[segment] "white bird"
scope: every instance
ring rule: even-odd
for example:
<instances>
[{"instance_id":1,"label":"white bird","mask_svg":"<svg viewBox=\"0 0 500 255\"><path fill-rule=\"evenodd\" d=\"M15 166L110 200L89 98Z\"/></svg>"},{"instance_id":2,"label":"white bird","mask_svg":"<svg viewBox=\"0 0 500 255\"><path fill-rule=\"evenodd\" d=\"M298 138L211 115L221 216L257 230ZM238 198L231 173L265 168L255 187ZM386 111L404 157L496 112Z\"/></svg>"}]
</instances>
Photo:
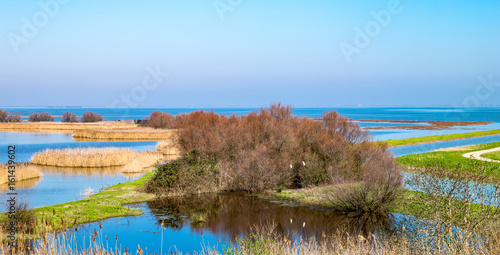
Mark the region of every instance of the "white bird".
<instances>
[{"instance_id":1,"label":"white bird","mask_svg":"<svg viewBox=\"0 0 500 255\"><path fill-rule=\"evenodd\" d=\"M294 220L290 219L290 223L294 222L292 221Z\"/></svg>"},{"instance_id":2,"label":"white bird","mask_svg":"<svg viewBox=\"0 0 500 255\"><path fill-rule=\"evenodd\" d=\"M303 222L303 227L305 227L305 222Z\"/></svg>"},{"instance_id":3,"label":"white bird","mask_svg":"<svg viewBox=\"0 0 500 255\"><path fill-rule=\"evenodd\" d=\"M290 164L290 168L293 168L292 164Z\"/></svg>"},{"instance_id":4,"label":"white bird","mask_svg":"<svg viewBox=\"0 0 500 255\"><path fill-rule=\"evenodd\" d=\"M302 161L303 166L305 166L306 165L304 161Z\"/></svg>"}]
</instances>

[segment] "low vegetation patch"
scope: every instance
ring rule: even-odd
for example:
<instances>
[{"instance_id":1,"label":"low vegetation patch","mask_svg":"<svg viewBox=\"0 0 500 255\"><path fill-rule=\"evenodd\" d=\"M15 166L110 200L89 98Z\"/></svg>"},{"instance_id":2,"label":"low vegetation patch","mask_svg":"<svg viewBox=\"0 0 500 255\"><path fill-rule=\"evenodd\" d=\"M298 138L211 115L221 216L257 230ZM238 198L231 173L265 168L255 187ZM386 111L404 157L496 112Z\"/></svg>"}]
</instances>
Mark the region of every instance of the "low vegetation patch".
<instances>
[{"instance_id":1,"label":"low vegetation patch","mask_svg":"<svg viewBox=\"0 0 500 255\"><path fill-rule=\"evenodd\" d=\"M39 168L30 164L24 163L18 163L16 164L15 165L15 181L17 182L41 177L42 173ZM0 164L0 184L4 184L9 182L9 165L4 164Z\"/></svg>"},{"instance_id":2,"label":"low vegetation patch","mask_svg":"<svg viewBox=\"0 0 500 255\"><path fill-rule=\"evenodd\" d=\"M21 118L20 115L16 114L16 115L11 114L8 112L1 109L0 110L0 123L14 123L21 122Z\"/></svg>"},{"instance_id":3,"label":"low vegetation patch","mask_svg":"<svg viewBox=\"0 0 500 255\"><path fill-rule=\"evenodd\" d=\"M61 122L68 123L74 123L78 122L78 118L77 118L76 114L72 113L68 111L68 112L63 113L63 115L61 121Z\"/></svg>"},{"instance_id":4,"label":"low vegetation patch","mask_svg":"<svg viewBox=\"0 0 500 255\"><path fill-rule=\"evenodd\" d=\"M496 151L498 152L493 152L480 155L483 156L483 157L495 160L500 160L500 151Z\"/></svg>"},{"instance_id":5,"label":"low vegetation patch","mask_svg":"<svg viewBox=\"0 0 500 255\"><path fill-rule=\"evenodd\" d=\"M142 120L141 125L141 126L145 127L149 127L157 129L171 129L176 127L179 123L179 118L177 118L171 114L170 113L166 113L159 111L154 111L151 115Z\"/></svg>"},{"instance_id":6,"label":"low vegetation patch","mask_svg":"<svg viewBox=\"0 0 500 255\"><path fill-rule=\"evenodd\" d=\"M54 121L54 117L48 112L42 112L40 113L36 112L30 115L29 114L28 121L31 122L49 122Z\"/></svg>"},{"instance_id":7,"label":"low vegetation patch","mask_svg":"<svg viewBox=\"0 0 500 255\"><path fill-rule=\"evenodd\" d=\"M475 159L465 158L463 154L470 152L495 148L500 146L500 142L484 144L463 147L463 150L456 148L450 151L437 151L426 153L408 155L397 158L398 164L406 168L410 171L416 172L435 167L437 162L442 165L441 169L446 173L454 174L455 173L459 173L464 178L470 178L476 176L485 177L487 181L492 181L496 182L500 181L500 163L479 161Z\"/></svg>"},{"instance_id":8,"label":"low vegetation patch","mask_svg":"<svg viewBox=\"0 0 500 255\"><path fill-rule=\"evenodd\" d=\"M100 122L104 120L103 116L97 113L94 113L90 111L85 111L87 112L84 112L80 120L81 122L85 123Z\"/></svg>"},{"instance_id":9,"label":"low vegetation patch","mask_svg":"<svg viewBox=\"0 0 500 255\"><path fill-rule=\"evenodd\" d=\"M496 129L498 130L494 130L475 132L463 133L455 134L441 135L421 137L411 138L405 139L389 140L381 142L377 142L380 144L387 143L388 146L393 147L417 144L432 143L440 141L444 141L457 140L483 136L498 135L500 134L500 129Z\"/></svg>"},{"instance_id":10,"label":"low vegetation patch","mask_svg":"<svg viewBox=\"0 0 500 255\"><path fill-rule=\"evenodd\" d=\"M180 158L158 167L155 173L145 187L146 192L155 193L158 197L167 193L185 194L196 193L217 192L220 188L218 184L218 169L215 162L201 156L199 152L195 151L191 151Z\"/></svg>"},{"instance_id":11,"label":"low vegetation patch","mask_svg":"<svg viewBox=\"0 0 500 255\"><path fill-rule=\"evenodd\" d=\"M73 149L51 150L51 149L33 154L31 161L32 164L47 166L68 167L89 167L96 168L103 167L124 166L130 163L134 165L142 167L149 164L154 165L160 160L160 156L158 154L150 152L139 152L129 149L125 149L109 147L107 148L77 148ZM131 167L128 172L132 171Z\"/></svg>"}]
</instances>

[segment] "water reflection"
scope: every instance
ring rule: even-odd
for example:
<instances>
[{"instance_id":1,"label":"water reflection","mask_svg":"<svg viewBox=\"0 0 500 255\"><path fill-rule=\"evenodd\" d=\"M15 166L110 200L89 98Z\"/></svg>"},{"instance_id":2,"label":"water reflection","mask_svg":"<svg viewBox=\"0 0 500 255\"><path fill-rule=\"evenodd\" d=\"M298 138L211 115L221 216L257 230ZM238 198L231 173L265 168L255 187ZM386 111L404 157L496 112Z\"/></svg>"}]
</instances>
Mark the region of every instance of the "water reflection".
<instances>
[{"instance_id":1,"label":"water reflection","mask_svg":"<svg viewBox=\"0 0 500 255\"><path fill-rule=\"evenodd\" d=\"M98 176L105 176L122 175L129 180L131 180L141 176L151 170L150 167L144 171L131 173L123 173L124 166L116 167L89 168L83 168L61 167L43 166L39 166L42 172L51 174L66 175L72 176L77 175L85 175L89 176L93 175Z\"/></svg>"},{"instance_id":2,"label":"water reflection","mask_svg":"<svg viewBox=\"0 0 500 255\"><path fill-rule=\"evenodd\" d=\"M35 187L40 182L43 177L42 175L42 177L29 179L28 180L16 181L15 185L16 189L27 189ZM0 192L7 192L9 188L9 185L6 183L2 184L0 184Z\"/></svg>"},{"instance_id":3,"label":"water reflection","mask_svg":"<svg viewBox=\"0 0 500 255\"><path fill-rule=\"evenodd\" d=\"M365 215L343 214L330 211L313 209L302 206L292 206L284 204L271 202L257 197L240 194L204 194L185 197L164 198L147 204L159 225L163 220L166 226L174 230L178 230L187 227L197 233L209 232L228 241L233 241L236 236L240 237L247 235L250 229L267 225L273 222L277 224L277 232L292 239L304 238L314 238L319 241L323 241L325 237L338 233L353 235L368 235L372 233L376 234L393 230L394 226L393 217L377 215ZM200 216L204 218L204 222L193 222L194 218Z\"/></svg>"},{"instance_id":4,"label":"water reflection","mask_svg":"<svg viewBox=\"0 0 500 255\"><path fill-rule=\"evenodd\" d=\"M341 234L348 235L391 233L396 228L397 214L386 217L378 217L374 215L355 216L282 203L272 202L255 196L232 194L203 194L180 198L168 198L147 203L129 205L129 207L142 209L144 215L133 217L110 218L99 223L92 223L81 225L75 238L81 241L86 235L88 247L88 238L95 230L99 231L101 236L117 237L116 245L113 237L112 246L132 248L147 247L149 252L160 251L163 235L163 251L183 251L181 252L200 250L205 246L216 245L217 250L222 251L224 247L229 246L230 242L235 243L235 237L246 237L252 228L265 226L275 222L277 234L285 236L290 240L295 240L313 238L320 242L325 242L329 236ZM204 222L194 222L194 217L204 217ZM161 228L161 223L165 221L165 229Z\"/></svg>"}]
</instances>

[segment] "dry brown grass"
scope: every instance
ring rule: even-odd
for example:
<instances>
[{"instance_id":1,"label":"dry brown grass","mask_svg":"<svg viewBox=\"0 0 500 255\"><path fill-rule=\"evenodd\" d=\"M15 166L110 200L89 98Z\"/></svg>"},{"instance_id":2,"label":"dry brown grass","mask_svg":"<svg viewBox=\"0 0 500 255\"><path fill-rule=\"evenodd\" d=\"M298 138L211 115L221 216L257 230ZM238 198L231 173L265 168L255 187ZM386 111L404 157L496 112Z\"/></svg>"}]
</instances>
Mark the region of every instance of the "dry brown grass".
<instances>
[{"instance_id":1,"label":"dry brown grass","mask_svg":"<svg viewBox=\"0 0 500 255\"><path fill-rule=\"evenodd\" d=\"M179 155L181 154L180 151L174 141L175 140L169 139L171 140L167 140L159 141L157 147L157 151L165 155Z\"/></svg>"},{"instance_id":2,"label":"dry brown grass","mask_svg":"<svg viewBox=\"0 0 500 255\"><path fill-rule=\"evenodd\" d=\"M73 133L73 138L80 140L145 140L154 141L161 140L170 139L176 134L177 130L161 130L150 128L135 128L133 129L126 129L114 130L110 129L106 130L78 130Z\"/></svg>"},{"instance_id":3,"label":"dry brown grass","mask_svg":"<svg viewBox=\"0 0 500 255\"><path fill-rule=\"evenodd\" d=\"M35 166L28 164L23 163L19 163L15 165L15 178L16 182L26 180L37 178L41 177L42 175L40 169ZM0 179L0 184L4 184L9 182L8 177L9 173L8 172L8 165L4 164L0 164L0 172L1 170Z\"/></svg>"},{"instance_id":4,"label":"dry brown grass","mask_svg":"<svg viewBox=\"0 0 500 255\"><path fill-rule=\"evenodd\" d=\"M156 153L146 152L138 152L128 149L111 148L96 148L52 150L46 150L42 152L38 152L33 155L31 159L32 164L47 166L66 167L74 167L93 168L108 167L125 166L128 164L132 164L127 169L128 172L132 172L134 166L141 167L141 170L149 164L153 164L160 160L160 158Z\"/></svg>"},{"instance_id":5,"label":"dry brown grass","mask_svg":"<svg viewBox=\"0 0 500 255\"><path fill-rule=\"evenodd\" d=\"M162 162L163 158L160 154L153 152L143 152L145 153L140 153L140 156L134 159L122 168L122 172L125 173L137 173L149 170L153 170L151 169L147 169L153 167L159 163Z\"/></svg>"},{"instance_id":6,"label":"dry brown grass","mask_svg":"<svg viewBox=\"0 0 500 255\"><path fill-rule=\"evenodd\" d=\"M90 130L101 129L99 130L112 129L120 130L127 129L138 129L134 124L128 124L112 121L105 121L97 123L72 123L50 122L24 123L0 123L0 131L26 131L49 132L70 132L78 130Z\"/></svg>"},{"instance_id":7,"label":"dry brown grass","mask_svg":"<svg viewBox=\"0 0 500 255\"><path fill-rule=\"evenodd\" d=\"M443 243L432 245L427 244L418 239L412 239L405 235L384 237L379 235L361 236L349 236L343 233L339 233L329 236L324 235L325 241L321 242L314 239L302 239L298 242L294 242L287 236L281 235L276 231L277 223L269 223L264 227L253 227L250 231L249 236L244 238L237 238L236 243L224 247L224 252L220 251L219 241L215 246L205 245L198 251L193 254L208 255L237 254L254 255L266 254L295 255L335 255L346 254L359 255L374 254L378 255L443 254L449 255L500 254L500 248L497 241L466 245L460 250L454 250ZM34 255L58 255L111 254L115 255L136 254L146 254L142 246L134 247L130 249L124 248L118 248L114 241L107 244L101 240L105 238L99 230L89 235L92 241L82 250L82 243L69 232L60 232L56 235L46 234L42 236L40 245L27 249L26 243L19 242L19 249L10 253L6 243L0 245L0 254L23 255L27 254ZM191 253L184 253L175 249L170 254L178 255ZM7 234L0 230L0 238L5 240ZM150 251L157 255L161 251Z\"/></svg>"}]
</instances>

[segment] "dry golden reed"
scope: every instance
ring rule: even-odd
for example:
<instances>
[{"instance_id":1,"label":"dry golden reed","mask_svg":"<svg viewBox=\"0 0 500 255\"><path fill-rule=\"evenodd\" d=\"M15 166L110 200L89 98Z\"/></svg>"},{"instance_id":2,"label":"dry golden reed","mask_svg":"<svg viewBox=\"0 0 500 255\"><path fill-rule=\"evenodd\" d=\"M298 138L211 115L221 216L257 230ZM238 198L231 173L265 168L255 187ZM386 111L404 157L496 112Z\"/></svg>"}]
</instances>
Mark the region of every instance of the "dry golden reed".
<instances>
[{"instance_id":1,"label":"dry golden reed","mask_svg":"<svg viewBox=\"0 0 500 255\"><path fill-rule=\"evenodd\" d=\"M419 243L405 236L384 238L372 235L368 237L358 236L347 236L339 234L328 237L326 241L320 243L313 239L302 239L298 242L294 242L286 237L278 235L270 230L251 230L255 232L271 232L269 233L251 234L250 238L237 239L237 243L229 246L224 246L225 251L221 252L219 242L216 246L203 245L201 249L194 253L184 253L176 249L167 254L177 255L186 254L212 255L233 254L244 254L248 255L267 254L294 255L337 255L342 254L363 255L367 254L388 255L405 255L416 254L429 255L433 254L460 255L473 255L500 254L500 249L498 242L488 243L479 246L473 245L466 245L463 249L456 251L450 249L444 244L439 248ZM26 243L19 242L19 248L11 253L7 243L0 244L0 254L25 255L89 255L106 254L115 255L146 254L140 244L130 249L124 247L114 240L108 242L100 232L95 231L91 236L91 243L84 244L72 234L63 231L57 235L46 234L39 240L38 245L28 247ZM0 230L0 239L5 240L7 234ZM159 251L151 251L155 254L159 254Z\"/></svg>"},{"instance_id":2,"label":"dry golden reed","mask_svg":"<svg viewBox=\"0 0 500 255\"><path fill-rule=\"evenodd\" d=\"M84 139L91 140L150 140L154 141L159 140L170 139L176 132L176 130L161 130L150 128L134 128L136 129L114 130L78 130L73 133L73 138L80 140Z\"/></svg>"},{"instance_id":3,"label":"dry golden reed","mask_svg":"<svg viewBox=\"0 0 500 255\"><path fill-rule=\"evenodd\" d=\"M157 151L158 151L165 155L179 155L181 154L180 151L176 145L174 141L175 140L169 139L171 140L167 140L159 141L157 147Z\"/></svg>"},{"instance_id":4,"label":"dry golden reed","mask_svg":"<svg viewBox=\"0 0 500 255\"><path fill-rule=\"evenodd\" d=\"M110 129L118 130L125 129L137 129L136 125L110 121L105 121L97 123L72 123L50 122L28 123L0 123L0 130L7 131L26 131L49 132L70 132L78 130L93 130L97 129L101 130Z\"/></svg>"},{"instance_id":5,"label":"dry golden reed","mask_svg":"<svg viewBox=\"0 0 500 255\"><path fill-rule=\"evenodd\" d=\"M123 167L122 170L123 173L136 173L151 170L154 166L163 161L163 156L155 152L142 152L144 153L139 153L138 157L134 159Z\"/></svg>"},{"instance_id":6,"label":"dry golden reed","mask_svg":"<svg viewBox=\"0 0 500 255\"><path fill-rule=\"evenodd\" d=\"M41 177L42 175L41 171L35 166L29 164L23 163L17 163L19 164L15 164L15 178L16 182L26 180L37 178ZM1 170L0 179L0 184L4 184L9 182L8 176L9 174L8 169L8 165L4 164L0 164L0 172Z\"/></svg>"},{"instance_id":7,"label":"dry golden reed","mask_svg":"<svg viewBox=\"0 0 500 255\"><path fill-rule=\"evenodd\" d=\"M108 147L109 148L82 148L55 150L47 150L35 153L30 160L32 164L48 166L65 167L92 167L94 168L105 167L124 166L136 160L142 161L146 162L138 164L139 165L148 164L159 159L155 153L139 152L129 149L125 149Z\"/></svg>"}]
</instances>

